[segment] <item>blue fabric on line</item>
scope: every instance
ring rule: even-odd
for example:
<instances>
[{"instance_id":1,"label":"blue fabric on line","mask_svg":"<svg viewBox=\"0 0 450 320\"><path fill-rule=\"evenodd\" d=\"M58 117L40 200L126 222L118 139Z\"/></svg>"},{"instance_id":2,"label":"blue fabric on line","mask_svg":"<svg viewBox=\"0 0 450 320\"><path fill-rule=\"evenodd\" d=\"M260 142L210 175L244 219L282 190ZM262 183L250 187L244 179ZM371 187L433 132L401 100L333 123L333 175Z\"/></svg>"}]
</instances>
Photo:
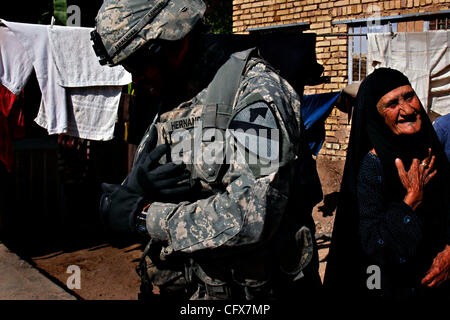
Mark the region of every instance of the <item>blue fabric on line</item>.
<instances>
[{"instance_id":1,"label":"blue fabric on line","mask_svg":"<svg viewBox=\"0 0 450 320\"><path fill-rule=\"evenodd\" d=\"M311 151L316 156L319 152L325 139L325 132L324 123L341 93L341 92L334 92L310 95L304 95L302 101L301 111L306 131L307 140Z\"/></svg>"}]
</instances>

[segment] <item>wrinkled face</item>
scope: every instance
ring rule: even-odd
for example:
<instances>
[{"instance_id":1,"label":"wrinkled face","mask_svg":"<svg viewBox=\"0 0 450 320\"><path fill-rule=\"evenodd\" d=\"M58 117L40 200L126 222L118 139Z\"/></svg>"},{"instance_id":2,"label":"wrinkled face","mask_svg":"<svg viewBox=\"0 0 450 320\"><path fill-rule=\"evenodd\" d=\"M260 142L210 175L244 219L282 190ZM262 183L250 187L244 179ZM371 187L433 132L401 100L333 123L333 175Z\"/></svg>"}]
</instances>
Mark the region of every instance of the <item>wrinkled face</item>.
<instances>
[{"instance_id":1,"label":"wrinkled face","mask_svg":"<svg viewBox=\"0 0 450 320\"><path fill-rule=\"evenodd\" d=\"M422 123L421 115L420 113L421 107L419 99L410 85L404 85L389 92L382 97L377 104L377 109L380 115L383 117L386 124L395 135L410 135L420 131Z\"/></svg>"}]
</instances>

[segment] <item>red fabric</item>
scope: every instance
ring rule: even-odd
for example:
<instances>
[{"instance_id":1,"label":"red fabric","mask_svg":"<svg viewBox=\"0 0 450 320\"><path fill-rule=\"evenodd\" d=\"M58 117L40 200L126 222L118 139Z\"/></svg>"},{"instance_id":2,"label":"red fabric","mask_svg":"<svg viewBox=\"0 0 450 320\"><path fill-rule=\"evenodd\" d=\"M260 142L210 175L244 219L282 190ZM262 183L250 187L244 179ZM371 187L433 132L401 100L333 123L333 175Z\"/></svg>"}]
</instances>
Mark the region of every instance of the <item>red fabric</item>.
<instances>
[{"instance_id":1,"label":"red fabric","mask_svg":"<svg viewBox=\"0 0 450 320\"><path fill-rule=\"evenodd\" d=\"M0 84L0 161L4 163L8 171L11 171L13 163L13 152L12 141L11 139L20 137L24 135L24 122L22 110L17 108L13 108L14 103L16 100L17 96Z\"/></svg>"}]
</instances>

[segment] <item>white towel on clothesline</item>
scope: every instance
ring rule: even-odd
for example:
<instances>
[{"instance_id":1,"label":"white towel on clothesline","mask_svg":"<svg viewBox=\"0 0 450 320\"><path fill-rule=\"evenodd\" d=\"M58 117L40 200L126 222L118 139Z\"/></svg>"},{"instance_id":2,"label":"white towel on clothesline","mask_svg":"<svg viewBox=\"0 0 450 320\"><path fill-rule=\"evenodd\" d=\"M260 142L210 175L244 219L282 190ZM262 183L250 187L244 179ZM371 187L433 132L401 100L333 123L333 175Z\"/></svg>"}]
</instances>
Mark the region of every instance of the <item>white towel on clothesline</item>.
<instances>
[{"instance_id":1,"label":"white towel on clothesline","mask_svg":"<svg viewBox=\"0 0 450 320\"><path fill-rule=\"evenodd\" d=\"M7 26L24 48L24 52L16 52L16 54L28 56L33 65L42 94L41 104L35 122L47 129L49 134L66 134L76 137L95 140L109 140L113 138L114 127L121 94L122 86L131 82L131 75L121 67L111 68L107 66L100 66L91 46L89 38L90 28L67 27L17 23L0 20L3 24Z\"/></svg>"},{"instance_id":2,"label":"white towel on clothesline","mask_svg":"<svg viewBox=\"0 0 450 320\"><path fill-rule=\"evenodd\" d=\"M98 58L95 54L90 39L90 32L94 29L79 27L70 27L55 26L47 28L49 37L50 46L59 77L58 84L62 86L69 87L108 86L126 85L131 82L131 76L123 67L119 66L112 67L100 65Z\"/></svg>"}]
</instances>

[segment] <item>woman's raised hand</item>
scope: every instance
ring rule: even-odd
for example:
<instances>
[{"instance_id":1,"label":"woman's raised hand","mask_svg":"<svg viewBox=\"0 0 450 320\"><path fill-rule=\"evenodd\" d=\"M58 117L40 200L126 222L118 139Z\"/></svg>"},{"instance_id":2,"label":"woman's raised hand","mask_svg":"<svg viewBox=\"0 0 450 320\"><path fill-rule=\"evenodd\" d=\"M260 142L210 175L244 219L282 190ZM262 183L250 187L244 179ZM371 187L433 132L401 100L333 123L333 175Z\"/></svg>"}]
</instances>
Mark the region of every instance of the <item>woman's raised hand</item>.
<instances>
[{"instance_id":1,"label":"woman's raised hand","mask_svg":"<svg viewBox=\"0 0 450 320\"><path fill-rule=\"evenodd\" d=\"M434 169L435 157L431 155L431 149L430 147L428 156L421 163L419 159L413 159L412 163L408 171L405 170L402 160L398 158L394 161L397 168L400 179L407 192L403 201L410 206L415 211L423 200L423 193L425 185L436 175L437 171Z\"/></svg>"}]
</instances>

